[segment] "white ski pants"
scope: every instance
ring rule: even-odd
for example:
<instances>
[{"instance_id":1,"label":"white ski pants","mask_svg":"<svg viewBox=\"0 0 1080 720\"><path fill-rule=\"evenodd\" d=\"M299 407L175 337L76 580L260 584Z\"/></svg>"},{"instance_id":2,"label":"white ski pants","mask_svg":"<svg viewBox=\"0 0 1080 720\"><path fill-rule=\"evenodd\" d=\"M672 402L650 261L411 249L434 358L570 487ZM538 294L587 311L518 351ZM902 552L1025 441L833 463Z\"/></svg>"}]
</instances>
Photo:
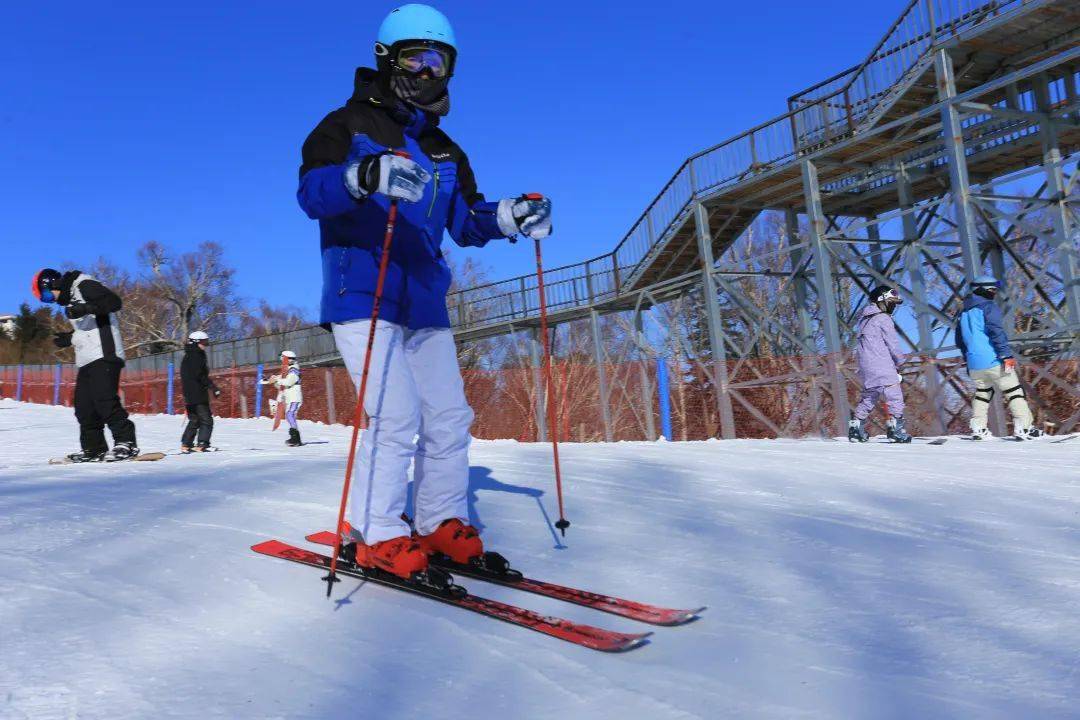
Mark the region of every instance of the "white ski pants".
<instances>
[{"instance_id":1,"label":"white ski pants","mask_svg":"<svg viewBox=\"0 0 1080 720\"><path fill-rule=\"evenodd\" d=\"M364 407L370 421L367 429L361 433L350 496L349 523L370 544L410 534L410 527L400 518L406 507L409 463L413 462L415 524L420 534L432 533L445 519L458 518L468 523L467 492L468 488L470 429L474 416L466 400L452 332L443 328L412 330L381 320L376 327ZM335 342L357 389L360 384L370 324L369 319L332 325Z\"/></svg>"},{"instance_id":2,"label":"white ski pants","mask_svg":"<svg viewBox=\"0 0 1080 720\"><path fill-rule=\"evenodd\" d=\"M1003 365L996 365L986 370L969 370L969 375L977 386L972 401L972 417L969 424L974 432L986 428L990 404L995 392L1001 393L1012 417L1014 434L1032 426L1033 417L1026 399L1026 394L1015 371L1005 371Z\"/></svg>"}]
</instances>

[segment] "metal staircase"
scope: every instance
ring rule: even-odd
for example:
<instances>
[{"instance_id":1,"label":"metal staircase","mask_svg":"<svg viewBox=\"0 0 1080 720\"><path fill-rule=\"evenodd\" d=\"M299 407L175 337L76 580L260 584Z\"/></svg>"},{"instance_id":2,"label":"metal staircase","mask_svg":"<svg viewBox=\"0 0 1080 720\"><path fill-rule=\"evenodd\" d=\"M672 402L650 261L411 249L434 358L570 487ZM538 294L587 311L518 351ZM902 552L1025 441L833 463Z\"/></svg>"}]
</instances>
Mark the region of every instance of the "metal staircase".
<instances>
[{"instance_id":1,"label":"metal staircase","mask_svg":"<svg viewBox=\"0 0 1080 720\"><path fill-rule=\"evenodd\" d=\"M860 195L850 191L852 185L865 182L865 169L905 147L883 139L877 129L936 103L932 50L943 46L1002 47L1003 56L1017 49L1007 46L1010 33L1024 32L1026 41L1036 45L1061 32L1075 25L1076 4L1068 0L910 0L897 20L860 65L789 98L789 112L687 159L611 253L545 273L550 306L559 321L585 317L593 310L614 311L640 303L642 290L702 269L692 209L700 201L708 212L712 256L718 260L765 207L802 207L799 159L833 153L835 159L822 166L822 188L838 188L838 199L866 206L852 208L852 215L876 212L873 193L860 186ZM536 324L535 277L523 276L480 287L463 289L448 298L456 330L462 339L476 339ZM910 142L911 150L929 156L939 151L940 135ZM976 67L964 81L973 86L992 76L993 67ZM930 127L937 117L924 114L913 119L913 127ZM931 192L928 182L925 188L916 183L916 192ZM847 159L862 156L861 161L847 165ZM894 197L882 203L895 205Z\"/></svg>"}]
</instances>

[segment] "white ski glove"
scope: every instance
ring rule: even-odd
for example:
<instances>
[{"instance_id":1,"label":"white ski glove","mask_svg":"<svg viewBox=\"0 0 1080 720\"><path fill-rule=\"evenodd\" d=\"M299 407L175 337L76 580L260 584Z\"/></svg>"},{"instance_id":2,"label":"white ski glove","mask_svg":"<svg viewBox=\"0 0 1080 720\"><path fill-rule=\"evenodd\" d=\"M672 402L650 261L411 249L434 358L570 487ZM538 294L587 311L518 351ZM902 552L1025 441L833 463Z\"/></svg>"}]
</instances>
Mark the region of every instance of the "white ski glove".
<instances>
[{"instance_id":1,"label":"white ski glove","mask_svg":"<svg viewBox=\"0 0 1080 720\"><path fill-rule=\"evenodd\" d=\"M278 400L271 398L268 399L270 414L271 416L275 416L277 414Z\"/></svg>"},{"instance_id":2,"label":"white ski glove","mask_svg":"<svg viewBox=\"0 0 1080 720\"><path fill-rule=\"evenodd\" d=\"M552 231L551 211L551 200L537 193L529 193L513 199L504 199L499 202L497 212L497 219L500 231L508 237L521 233L532 239L542 239L550 235Z\"/></svg>"},{"instance_id":3,"label":"white ski glove","mask_svg":"<svg viewBox=\"0 0 1080 720\"><path fill-rule=\"evenodd\" d=\"M408 202L417 202L422 198L426 184L432 179L430 173L409 157L390 153L384 153L379 155L369 156L347 167L345 171L345 184L350 194L355 198L360 200L375 192Z\"/></svg>"}]
</instances>

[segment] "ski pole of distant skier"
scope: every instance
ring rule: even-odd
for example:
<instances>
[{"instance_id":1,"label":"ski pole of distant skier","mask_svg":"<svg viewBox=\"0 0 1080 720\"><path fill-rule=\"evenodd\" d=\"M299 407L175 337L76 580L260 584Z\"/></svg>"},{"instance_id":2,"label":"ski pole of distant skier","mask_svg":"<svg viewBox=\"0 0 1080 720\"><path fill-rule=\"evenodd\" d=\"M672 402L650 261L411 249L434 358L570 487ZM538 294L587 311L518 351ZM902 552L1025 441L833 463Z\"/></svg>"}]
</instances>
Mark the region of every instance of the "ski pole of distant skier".
<instances>
[{"instance_id":1,"label":"ski pole of distant skier","mask_svg":"<svg viewBox=\"0 0 1080 720\"><path fill-rule=\"evenodd\" d=\"M536 259L541 331L543 351L543 371L546 390L546 409L548 430L551 438L559 515L559 519L555 524L564 537L570 522L565 518L558 445L558 430L556 414L555 395L553 387L551 364L551 356L548 333L547 308L542 264L541 239L534 239Z\"/></svg>"},{"instance_id":2,"label":"ski pole of distant skier","mask_svg":"<svg viewBox=\"0 0 1080 720\"><path fill-rule=\"evenodd\" d=\"M337 581L336 574L337 561L341 548L341 541L345 512L353 471L364 401L374 342L376 328L390 255L399 201L393 197L390 202L376 286L374 295L365 355L357 399L352 419L352 432L335 534L336 538L328 575L322 579L327 582L327 598L331 595L333 583ZM409 157L407 153L395 150L394 154L404 157Z\"/></svg>"}]
</instances>

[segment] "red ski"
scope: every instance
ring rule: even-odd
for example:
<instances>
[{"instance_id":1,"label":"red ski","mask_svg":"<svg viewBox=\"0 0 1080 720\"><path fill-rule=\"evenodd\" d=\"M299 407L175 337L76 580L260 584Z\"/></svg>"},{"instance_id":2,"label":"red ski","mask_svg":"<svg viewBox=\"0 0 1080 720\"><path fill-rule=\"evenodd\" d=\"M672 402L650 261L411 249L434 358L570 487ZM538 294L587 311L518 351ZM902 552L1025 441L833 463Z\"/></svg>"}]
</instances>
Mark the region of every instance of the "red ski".
<instances>
[{"instance_id":1,"label":"red ski","mask_svg":"<svg viewBox=\"0 0 1080 720\"><path fill-rule=\"evenodd\" d=\"M664 626L676 626L695 620L705 607L690 610L665 608L528 578L513 570L496 571L470 565L462 565L445 558L433 559L432 563L457 575L465 576L587 607L638 621ZM335 538L331 531L322 531L306 536L309 542L333 547Z\"/></svg>"},{"instance_id":2,"label":"red ski","mask_svg":"<svg viewBox=\"0 0 1080 720\"><path fill-rule=\"evenodd\" d=\"M339 561L336 574L353 577L427 597L489 617L532 630L581 646L605 652L619 652L631 650L645 644L650 633L631 634L615 632L537 613L526 609L468 594L459 586L453 586L457 592L448 592L425 585L407 582L389 574L368 570ZM331 557L289 545L277 540L268 540L251 547L255 552L326 570L330 568Z\"/></svg>"}]
</instances>

